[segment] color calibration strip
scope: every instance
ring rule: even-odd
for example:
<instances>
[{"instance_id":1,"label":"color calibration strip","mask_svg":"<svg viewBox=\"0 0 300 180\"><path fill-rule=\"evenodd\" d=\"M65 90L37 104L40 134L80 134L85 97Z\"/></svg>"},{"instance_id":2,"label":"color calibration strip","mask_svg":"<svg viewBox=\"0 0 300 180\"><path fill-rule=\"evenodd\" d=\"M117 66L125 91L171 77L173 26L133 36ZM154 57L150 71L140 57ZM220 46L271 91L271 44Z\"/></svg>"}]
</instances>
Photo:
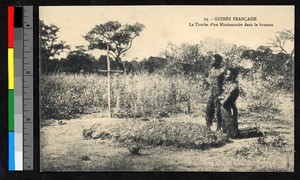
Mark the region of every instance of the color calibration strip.
<instances>
[{"instance_id":1,"label":"color calibration strip","mask_svg":"<svg viewBox=\"0 0 300 180\"><path fill-rule=\"evenodd\" d=\"M9 6L8 9L8 86L9 90L8 99L9 107L8 105L9 143L9 170L12 171L33 170L33 65L33 31L32 16L33 12L32 6L17 7Z\"/></svg>"},{"instance_id":2,"label":"color calibration strip","mask_svg":"<svg viewBox=\"0 0 300 180\"><path fill-rule=\"evenodd\" d=\"M9 159L8 157L9 163L9 170L12 171L16 169L15 166L15 147L14 134L15 136L14 127L14 7L10 6L8 8L8 119L9 139Z\"/></svg>"}]
</instances>

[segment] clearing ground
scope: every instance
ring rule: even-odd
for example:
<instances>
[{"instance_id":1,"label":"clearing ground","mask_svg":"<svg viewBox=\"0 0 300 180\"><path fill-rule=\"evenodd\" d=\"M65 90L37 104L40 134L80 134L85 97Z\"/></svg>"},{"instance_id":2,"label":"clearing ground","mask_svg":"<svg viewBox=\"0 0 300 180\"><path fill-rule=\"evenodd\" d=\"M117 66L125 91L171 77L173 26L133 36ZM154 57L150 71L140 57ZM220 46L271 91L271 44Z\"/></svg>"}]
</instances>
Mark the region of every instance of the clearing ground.
<instances>
[{"instance_id":1,"label":"clearing ground","mask_svg":"<svg viewBox=\"0 0 300 180\"><path fill-rule=\"evenodd\" d=\"M143 148L141 154L136 156L130 154L128 149L111 140L106 140L96 139L84 140L82 133L83 129L89 128L96 123L106 125L133 121L133 119L108 119L103 113L86 115L78 119L67 120L63 120L64 124L59 124L57 120L46 120L47 124L42 122L40 131L41 167L41 171L45 172L54 171L196 171L252 171L294 171L294 107L293 98L284 95L279 98L278 104L280 111L276 116L273 115L259 116L255 113L247 114L240 113L239 122L239 127L244 127L256 125L265 134L265 138L263 142L259 141L258 138L236 139L226 145L216 148L212 148L205 150L189 149L166 147L151 147ZM205 125L205 119L201 116L180 115L162 119L165 121L177 121L198 123L200 125ZM244 106L240 103L238 107Z\"/></svg>"}]
</instances>

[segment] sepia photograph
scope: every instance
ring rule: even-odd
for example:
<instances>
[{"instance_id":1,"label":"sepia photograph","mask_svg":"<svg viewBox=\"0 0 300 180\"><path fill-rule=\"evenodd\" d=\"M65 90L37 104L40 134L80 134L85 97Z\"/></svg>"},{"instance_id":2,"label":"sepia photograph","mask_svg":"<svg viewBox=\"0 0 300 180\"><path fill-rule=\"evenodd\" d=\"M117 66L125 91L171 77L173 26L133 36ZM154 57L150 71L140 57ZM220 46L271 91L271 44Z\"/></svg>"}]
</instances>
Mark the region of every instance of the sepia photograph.
<instances>
[{"instance_id":1,"label":"sepia photograph","mask_svg":"<svg viewBox=\"0 0 300 180\"><path fill-rule=\"evenodd\" d=\"M294 134L295 125L294 110L294 53L295 27L294 6L206 6L194 5L166 6L39 6L39 93L40 115L40 172L106 172L110 171L143 172L294 172L295 139Z\"/></svg>"}]
</instances>

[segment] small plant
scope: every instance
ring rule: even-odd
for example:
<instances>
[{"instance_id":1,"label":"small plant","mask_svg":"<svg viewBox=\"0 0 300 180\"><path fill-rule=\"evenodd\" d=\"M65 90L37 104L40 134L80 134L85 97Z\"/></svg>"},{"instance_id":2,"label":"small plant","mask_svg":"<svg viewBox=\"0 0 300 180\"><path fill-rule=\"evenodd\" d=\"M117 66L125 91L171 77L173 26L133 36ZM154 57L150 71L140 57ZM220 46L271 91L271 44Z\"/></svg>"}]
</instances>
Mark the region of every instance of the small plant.
<instances>
[{"instance_id":1,"label":"small plant","mask_svg":"<svg viewBox=\"0 0 300 180\"><path fill-rule=\"evenodd\" d=\"M252 144L248 147L243 146L243 147L235 151L234 155L249 156L255 156L253 157L260 156L264 156L265 149L264 148L264 147L255 143Z\"/></svg>"},{"instance_id":2,"label":"small plant","mask_svg":"<svg viewBox=\"0 0 300 180\"><path fill-rule=\"evenodd\" d=\"M258 144L260 144L264 146L267 146L276 148L285 146L287 144L283 136L274 136L270 137L270 136L268 137L262 137L258 138Z\"/></svg>"},{"instance_id":3,"label":"small plant","mask_svg":"<svg viewBox=\"0 0 300 180\"><path fill-rule=\"evenodd\" d=\"M58 120L58 125L63 125L67 124L67 123L60 120L59 122Z\"/></svg>"},{"instance_id":4,"label":"small plant","mask_svg":"<svg viewBox=\"0 0 300 180\"><path fill-rule=\"evenodd\" d=\"M87 140L92 138L93 131L90 129L84 129L82 133L84 139Z\"/></svg>"},{"instance_id":5,"label":"small plant","mask_svg":"<svg viewBox=\"0 0 300 180\"><path fill-rule=\"evenodd\" d=\"M99 139L100 138L102 140L107 139L111 139L112 137L112 135L106 132L102 132L98 134L94 137L92 138L95 139Z\"/></svg>"},{"instance_id":6,"label":"small plant","mask_svg":"<svg viewBox=\"0 0 300 180\"><path fill-rule=\"evenodd\" d=\"M84 161L88 161L91 160L88 155L84 155L81 157L79 158Z\"/></svg>"},{"instance_id":7,"label":"small plant","mask_svg":"<svg viewBox=\"0 0 300 180\"><path fill-rule=\"evenodd\" d=\"M235 155L237 155L248 156L250 153L250 149L247 147L242 147L242 148L235 151Z\"/></svg>"},{"instance_id":8,"label":"small plant","mask_svg":"<svg viewBox=\"0 0 300 180\"><path fill-rule=\"evenodd\" d=\"M131 155L140 155L141 151L141 146L132 145L128 147L129 152L130 150Z\"/></svg>"},{"instance_id":9,"label":"small plant","mask_svg":"<svg viewBox=\"0 0 300 180\"><path fill-rule=\"evenodd\" d=\"M241 149L236 150L234 154L236 155L247 156L255 156L253 157L260 156L265 156L265 153L267 149L273 148L277 149L276 148L282 147L286 145L286 142L283 136L262 136L264 137L260 137L257 139L257 143L253 143L249 146L240 148Z\"/></svg>"},{"instance_id":10,"label":"small plant","mask_svg":"<svg viewBox=\"0 0 300 180\"><path fill-rule=\"evenodd\" d=\"M271 146L276 147L282 147L286 145L287 144L283 136L276 136L276 137L273 141L271 145Z\"/></svg>"}]
</instances>

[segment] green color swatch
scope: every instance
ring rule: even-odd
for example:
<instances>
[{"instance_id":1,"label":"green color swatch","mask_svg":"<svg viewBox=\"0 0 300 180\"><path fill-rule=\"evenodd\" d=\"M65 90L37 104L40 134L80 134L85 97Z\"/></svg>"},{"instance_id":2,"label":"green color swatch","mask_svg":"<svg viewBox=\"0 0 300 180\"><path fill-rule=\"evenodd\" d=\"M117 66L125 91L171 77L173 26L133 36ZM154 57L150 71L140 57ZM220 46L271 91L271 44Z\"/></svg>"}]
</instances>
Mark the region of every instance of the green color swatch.
<instances>
[{"instance_id":1,"label":"green color swatch","mask_svg":"<svg viewBox=\"0 0 300 180\"><path fill-rule=\"evenodd\" d=\"M9 120L8 125L9 132L14 132L14 90L9 90L8 93L8 122Z\"/></svg>"}]
</instances>

